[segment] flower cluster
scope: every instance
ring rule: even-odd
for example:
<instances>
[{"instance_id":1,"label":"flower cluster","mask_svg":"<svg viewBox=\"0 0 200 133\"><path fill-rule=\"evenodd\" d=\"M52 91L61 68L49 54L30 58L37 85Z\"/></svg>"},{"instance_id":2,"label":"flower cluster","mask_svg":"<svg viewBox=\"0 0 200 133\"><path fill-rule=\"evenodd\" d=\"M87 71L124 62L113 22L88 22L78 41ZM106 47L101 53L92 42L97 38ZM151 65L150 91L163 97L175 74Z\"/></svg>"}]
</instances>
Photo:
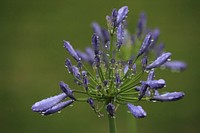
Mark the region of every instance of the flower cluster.
<instances>
[{"instance_id":1,"label":"flower cluster","mask_svg":"<svg viewBox=\"0 0 200 133\"><path fill-rule=\"evenodd\" d=\"M164 79L155 79L155 73L157 68L167 68L176 71L183 71L186 67L186 63L179 61L170 61L172 53L164 51L164 45L158 42L160 32L158 28L152 30L146 27L146 17L144 13L141 13L138 22L135 34L131 34L127 29L126 17L129 11L127 6L123 6L118 10L113 8L111 15L106 17L108 29L101 27L98 23L94 22L92 26L94 33L92 36L91 41L92 47L85 48L85 53L74 49L69 41L64 41L64 47L77 63L75 66L68 57L65 62L65 65L68 71L74 78L75 83L79 85L81 89L72 89L67 84L62 81L59 84L62 93L35 103L32 107L32 111L47 115L52 114L59 111L75 102L87 102L94 111L96 113L100 116L102 116L102 109L106 109L107 113L112 117L114 117L119 105L126 105L129 111L137 118L144 118L147 114L141 106L135 106L136 102L141 101L158 101L165 102L178 100L184 97L184 92L172 92L162 93L159 91L167 85ZM87 62L92 67L93 71L89 71L86 66ZM83 97L77 96L75 94L82 94ZM70 100L64 100L68 98Z\"/></svg>"}]
</instances>

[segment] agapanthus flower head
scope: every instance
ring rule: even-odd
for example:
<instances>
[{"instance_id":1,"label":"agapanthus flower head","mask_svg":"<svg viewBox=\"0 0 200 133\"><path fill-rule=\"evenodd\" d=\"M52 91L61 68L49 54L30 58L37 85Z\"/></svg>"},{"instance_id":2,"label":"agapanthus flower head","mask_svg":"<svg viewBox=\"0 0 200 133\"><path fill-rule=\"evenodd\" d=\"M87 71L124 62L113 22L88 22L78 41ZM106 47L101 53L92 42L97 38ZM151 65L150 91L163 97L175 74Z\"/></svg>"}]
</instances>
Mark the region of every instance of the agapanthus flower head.
<instances>
[{"instance_id":1,"label":"agapanthus flower head","mask_svg":"<svg viewBox=\"0 0 200 133\"><path fill-rule=\"evenodd\" d=\"M68 41L64 41L64 46L68 52L75 60L75 64L72 63L69 58L66 59L65 64L75 83L81 87L69 88L69 85L60 80L59 86L62 92L61 94L36 102L32 107L33 111L46 115L55 113L75 102L87 102L98 116L102 116L103 109L106 109L109 116L114 117L119 106L127 105L130 112L137 118L144 118L147 114L140 105L134 105L143 101L157 101L166 102L179 100L184 97L184 92L170 92L163 94L161 89L166 86L166 82L163 78L155 77L157 71L156 70L160 68L168 68L172 70L184 70L186 66L185 62L175 61L169 61L172 54L169 52L165 52L163 44L159 43L159 36L160 32L157 28L153 30L147 30L146 25L146 16L143 12L139 19L136 33L130 33L125 25L126 18L129 10L127 6L124 6L118 9L113 9L111 15L106 17L108 26L108 29L101 27L98 23L94 22L92 26L94 32L91 39L91 46L86 48L84 52L74 49ZM91 68L87 68L87 62Z\"/></svg>"}]
</instances>

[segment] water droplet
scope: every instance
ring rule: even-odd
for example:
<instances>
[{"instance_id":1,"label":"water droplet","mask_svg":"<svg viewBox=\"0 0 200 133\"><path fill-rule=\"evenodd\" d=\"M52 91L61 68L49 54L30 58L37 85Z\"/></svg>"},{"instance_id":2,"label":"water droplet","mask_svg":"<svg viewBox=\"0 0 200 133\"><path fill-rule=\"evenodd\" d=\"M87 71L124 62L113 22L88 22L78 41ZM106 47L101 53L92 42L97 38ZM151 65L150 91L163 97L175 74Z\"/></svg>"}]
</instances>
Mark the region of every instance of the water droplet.
<instances>
[{"instance_id":1,"label":"water droplet","mask_svg":"<svg viewBox=\"0 0 200 133\"><path fill-rule=\"evenodd\" d=\"M154 101L154 103L158 101L154 100L152 100L153 103Z\"/></svg>"},{"instance_id":2,"label":"water droplet","mask_svg":"<svg viewBox=\"0 0 200 133\"><path fill-rule=\"evenodd\" d=\"M59 113L61 113L61 111L56 112Z\"/></svg>"}]
</instances>

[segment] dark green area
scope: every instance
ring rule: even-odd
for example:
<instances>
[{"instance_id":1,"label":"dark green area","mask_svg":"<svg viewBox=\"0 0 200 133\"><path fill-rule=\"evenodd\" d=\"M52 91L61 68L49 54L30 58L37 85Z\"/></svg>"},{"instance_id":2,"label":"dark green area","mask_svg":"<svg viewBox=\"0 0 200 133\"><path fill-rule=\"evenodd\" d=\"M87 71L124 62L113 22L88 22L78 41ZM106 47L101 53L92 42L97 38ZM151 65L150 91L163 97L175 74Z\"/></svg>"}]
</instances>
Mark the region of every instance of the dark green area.
<instances>
[{"instance_id":1,"label":"dark green area","mask_svg":"<svg viewBox=\"0 0 200 133\"><path fill-rule=\"evenodd\" d=\"M60 92L58 82L62 80L68 83L72 88L76 88L73 83L73 79L69 75L64 66L64 61L68 54L63 48L63 40L68 40L76 48L81 50L90 45L92 31L90 25L93 20L106 27L105 16L110 13L113 8L118 8L124 5L129 6L129 17L128 15L129 29L133 32L140 11L145 11L148 16L148 26L153 27L159 27L161 31L161 35L160 39L166 44L166 49L173 53L172 58L186 61L188 64L188 70L182 73L171 73L167 70L157 74L157 78L165 78L167 82L167 90L174 91L183 91L187 94L184 99L180 101L171 103L151 103L147 102L141 103L143 107L148 113L148 117L137 121L137 126L139 133L197 133L200 129L199 125L200 115L200 107L198 103L198 99L200 91L198 84L200 78L200 74L197 68L200 68L199 57L200 41L199 37L200 33L200 10L199 12L200 2L197 0L176 0L172 1L162 0L129 0L126 2L122 0L81 0L77 1L73 0L59 0L55 1L51 0L47 1L41 0L1 0L0 3L0 107L0 132L5 133L76 133L80 132L89 133L108 133L108 121L106 117L98 118L86 103L75 103L73 107L69 107L63 110L61 114L56 114L52 116L41 116L31 111L31 105L37 101ZM117 114L117 124L119 133L125 133L127 124L126 120L126 116L132 116L126 113L126 108L122 106Z\"/></svg>"}]
</instances>

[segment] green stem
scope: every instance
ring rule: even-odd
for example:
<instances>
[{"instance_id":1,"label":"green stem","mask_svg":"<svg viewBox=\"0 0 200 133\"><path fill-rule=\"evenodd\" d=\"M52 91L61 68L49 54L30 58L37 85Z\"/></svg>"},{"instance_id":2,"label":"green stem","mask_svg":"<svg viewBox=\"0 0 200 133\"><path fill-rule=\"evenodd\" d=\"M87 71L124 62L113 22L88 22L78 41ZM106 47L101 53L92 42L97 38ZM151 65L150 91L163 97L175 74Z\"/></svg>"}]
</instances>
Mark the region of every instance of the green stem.
<instances>
[{"instance_id":1,"label":"green stem","mask_svg":"<svg viewBox=\"0 0 200 133\"><path fill-rule=\"evenodd\" d=\"M109 124L110 133L117 133L116 124L115 118L111 116L108 114Z\"/></svg>"},{"instance_id":2,"label":"green stem","mask_svg":"<svg viewBox=\"0 0 200 133\"><path fill-rule=\"evenodd\" d=\"M127 129L127 133L137 133L136 122L135 118L129 115L131 114L127 113L126 112L127 118L127 127L128 125Z\"/></svg>"}]
</instances>

